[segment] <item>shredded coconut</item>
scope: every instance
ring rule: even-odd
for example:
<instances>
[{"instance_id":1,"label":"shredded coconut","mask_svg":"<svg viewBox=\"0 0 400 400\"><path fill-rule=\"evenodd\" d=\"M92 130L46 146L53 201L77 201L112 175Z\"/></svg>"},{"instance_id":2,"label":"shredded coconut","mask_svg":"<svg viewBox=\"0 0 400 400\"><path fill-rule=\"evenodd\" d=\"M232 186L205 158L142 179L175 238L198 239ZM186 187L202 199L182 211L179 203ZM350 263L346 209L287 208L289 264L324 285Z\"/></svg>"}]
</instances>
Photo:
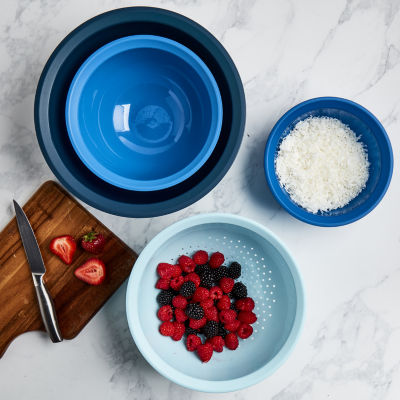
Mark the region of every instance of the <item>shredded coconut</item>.
<instances>
[{"instance_id":1,"label":"shredded coconut","mask_svg":"<svg viewBox=\"0 0 400 400\"><path fill-rule=\"evenodd\" d=\"M353 131L338 119L326 117L310 117L297 123L293 129L281 142L275 162L276 171L280 184L288 193L293 201L311 213L324 212L345 206L365 188L369 175L369 163L366 148Z\"/></svg>"}]
</instances>

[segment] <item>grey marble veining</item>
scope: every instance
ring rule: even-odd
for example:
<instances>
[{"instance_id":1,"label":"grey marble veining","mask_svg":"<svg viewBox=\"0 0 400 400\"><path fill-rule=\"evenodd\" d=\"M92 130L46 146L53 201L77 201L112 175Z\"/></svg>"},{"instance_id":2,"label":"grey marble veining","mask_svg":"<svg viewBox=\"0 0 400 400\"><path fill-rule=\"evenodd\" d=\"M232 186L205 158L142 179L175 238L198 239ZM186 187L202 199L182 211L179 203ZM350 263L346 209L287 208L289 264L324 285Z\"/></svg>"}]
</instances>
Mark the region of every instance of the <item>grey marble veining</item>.
<instances>
[{"instance_id":1,"label":"grey marble veining","mask_svg":"<svg viewBox=\"0 0 400 400\"><path fill-rule=\"evenodd\" d=\"M221 183L199 202L177 213L154 219L129 219L116 217L91 209L93 213L138 252L163 228L184 217L198 213L214 211L230 212L255 219L268 227L284 240L299 263L307 295L307 310L305 327L296 349L287 362L272 376L255 386L239 392L217 396L222 399L319 400L323 399L396 400L400 398L400 245L400 183L397 162L400 146L400 2L396 0L299 0L164 0L144 1L96 0L2 0L0 6L0 225L4 226L12 215L11 202L13 196L23 203L42 182L53 177L41 154L35 138L33 119L33 101L38 78L49 55L66 34L87 19L106 10L129 5L153 5L182 13L202 24L223 43L236 63L245 86L248 115L244 140L236 161ZM383 123L391 139L395 157L395 170L389 191L379 206L365 218L349 226L331 229L313 227L295 220L279 207L266 186L263 170L263 152L268 133L281 114L300 101L321 95L341 96L357 101L372 111ZM125 289L124 284L77 338L54 347L44 334L32 332L19 337L10 347L0 362L0 399L171 399L213 399L215 395L193 392L171 383L152 369L139 353L129 333L124 311Z\"/></svg>"}]
</instances>

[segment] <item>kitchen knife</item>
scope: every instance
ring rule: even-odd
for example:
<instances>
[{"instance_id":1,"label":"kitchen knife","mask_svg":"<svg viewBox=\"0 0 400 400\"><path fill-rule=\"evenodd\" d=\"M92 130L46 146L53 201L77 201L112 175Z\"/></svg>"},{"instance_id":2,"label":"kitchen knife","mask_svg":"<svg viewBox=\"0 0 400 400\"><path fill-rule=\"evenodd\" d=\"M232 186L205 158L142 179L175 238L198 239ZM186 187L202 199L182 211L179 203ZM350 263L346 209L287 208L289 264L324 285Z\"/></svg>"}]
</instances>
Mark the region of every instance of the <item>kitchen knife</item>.
<instances>
[{"instance_id":1,"label":"kitchen knife","mask_svg":"<svg viewBox=\"0 0 400 400\"><path fill-rule=\"evenodd\" d=\"M14 206L16 214L16 218L18 227L27 259L30 267L35 288L42 318L45 328L50 338L54 343L61 342L63 339L58 324L58 322L53 302L43 281L43 276L46 271L38 244L31 226L25 213L14 199Z\"/></svg>"}]
</instances>

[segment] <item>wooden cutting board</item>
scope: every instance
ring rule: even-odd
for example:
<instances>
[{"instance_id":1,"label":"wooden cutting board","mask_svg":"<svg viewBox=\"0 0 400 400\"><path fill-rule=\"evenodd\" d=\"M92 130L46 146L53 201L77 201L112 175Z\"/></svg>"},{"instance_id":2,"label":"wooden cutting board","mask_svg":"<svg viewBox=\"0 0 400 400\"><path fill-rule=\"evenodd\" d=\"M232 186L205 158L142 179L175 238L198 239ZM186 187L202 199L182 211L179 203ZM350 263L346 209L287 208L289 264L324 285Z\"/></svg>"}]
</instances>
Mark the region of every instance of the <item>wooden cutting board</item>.
<instances>
[{"instance_id":1,"label":"wooden cutting board","mask_svg":"<svg viewBox=\"0 0 400 400\"><path fill-rule=\"evenodd\" d=\"M46 268L44 280L54 301L61 331L65 340L75 337L129 275L137 256L132 250L56 183L52 181L46 181L23 207L37 238ZM30 271L20 237L15 217L13 218L0 234L0 358L14 338L25 332L37 330L45 331L41 318ZM98 256L106 264L106 279L100 286L91 286L77 279L73 273L76 268L93 255L84 251L78 246L73 262L69 267L49 251L49 243L53 237L69 234L78 240L83 234L91 230L103 233L108 240L103 253Z\"/></svg>"}]
</instances>

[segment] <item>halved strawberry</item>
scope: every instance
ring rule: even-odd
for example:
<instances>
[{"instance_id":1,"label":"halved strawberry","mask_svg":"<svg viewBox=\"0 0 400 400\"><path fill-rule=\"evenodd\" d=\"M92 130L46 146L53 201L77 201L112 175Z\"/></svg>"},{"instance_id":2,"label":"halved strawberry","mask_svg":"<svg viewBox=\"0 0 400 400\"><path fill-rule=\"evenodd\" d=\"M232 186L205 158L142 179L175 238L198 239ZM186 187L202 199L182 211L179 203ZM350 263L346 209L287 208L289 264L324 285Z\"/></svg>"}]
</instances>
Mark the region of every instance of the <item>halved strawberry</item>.
<instances>
[{"instance_id":1,"label":"halved strawberry","mask_svg":"<svg viewBox=\"0 0 400 400\"><path fill-rule=\"evenodd\" d=\"M79 279L91 285L99 285L104 281L105 277L105 265L102 261L97 258L90 258L83 264L74 271L75 276Z\"/></svg>"},{"instance_id":2,"label":"halved strawberry","mask_svg":"<svg viewBox=\"0 0 400 400\"><path fill-rule=\"evenodd\" d=\"M50 251L54 254L58 256L62 261L68 265L72 263L73 257L76 250L76 243L74 239L71 235L64 235L54 238L50 243Z\"/></svg>"}]
</instances>

